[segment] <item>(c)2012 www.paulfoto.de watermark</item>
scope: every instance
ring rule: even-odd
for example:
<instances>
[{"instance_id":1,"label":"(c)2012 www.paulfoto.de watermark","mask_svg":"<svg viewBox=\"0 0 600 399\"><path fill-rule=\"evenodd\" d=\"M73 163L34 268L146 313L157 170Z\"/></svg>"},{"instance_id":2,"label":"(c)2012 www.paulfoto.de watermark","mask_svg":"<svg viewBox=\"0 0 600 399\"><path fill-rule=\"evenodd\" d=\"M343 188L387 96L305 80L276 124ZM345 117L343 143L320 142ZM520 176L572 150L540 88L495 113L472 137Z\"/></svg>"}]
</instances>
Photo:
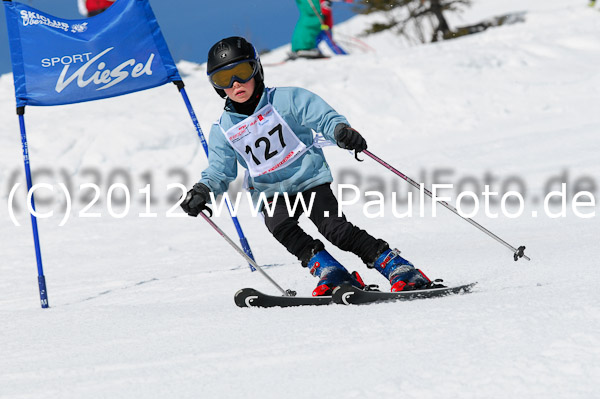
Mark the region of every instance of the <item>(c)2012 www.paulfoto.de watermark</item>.
<instances>
[{"instance_id":1,"label":"(c)2012 www.paulfoto.de watermark","mask_svg":"<svg viewBox=\"0 0 600 399\"><path fill-rule=\"evenodd\" d=\"M380 191L370 191L362 192L359 187L352 184L337 184L338 215L362 202L362 212L366 218L399 218L426 217L426 211L430 205L430 216L436 217L438 204L454 207L463 218L474 218L483 213L488 218L497 218L501 216L509 218L518 218L525 215L525 201L522 194L517 191L509 191L501 195L491 190L487 184L482 192L462 191L454 198L444 193L454 189L453 184L432 184L428 190L422 183L417 193L404 192L405 200L400 205L395 191L391 193L391 198L387 198ZM303 213L311 214L314 200L314 192L307 203L301 195L295 196L284 193L275 193L269 198L263 193L253 198L249 192L238 192L233 195L226 193L218 199L211 193L211 205L215 216L219 216L226 208L235 217L240 210L245 195L252 215L256 217L263 211L272 216L277 197L282 196L289 215L294 215L301 206ZM89 201L76 215L81 218L98 218L105 215L117 219L124 218L132 213L132 191L125 183L112 183L105 194L106 213L98 212L94 207L102 195L100 187L93 183L80 184L79 190L90 190L94 194ZM596 202L593 193L586 191L577 192L568 200L567 195L567 184L562 182L560 190L551 191L543 199L543 215L550 218L566 217L568 210L577 217L585 219L594 218ZM46 183L38 183L28 190L27 203L29 213L38 218L42 219L55 217L55 211L37 212L32 205L32 197L41 190L53 193L61 193L65 200L65 204L59 226L64 226L73 215L72 196L65 184L60 183L56 186ZM144 208L143 212L137 212L139 218L156 218L160 215L153 211L151 184L134 191ZM187 216L178 209L187 191L186 186L180 183L171 183L166 186L167 190L174 190L179 200L174 201L163 214L166 218ZM13 206L16 192L20 185L16 183L10 193L8 199L8 213L15 226L20 226L15 216ZM530 212L530 217L538 217L538 211L534 210ZM121 198L116 206L114 199L118 192ZM500 208L491 205L493 198Z\"/></svg>"}]
</instances>

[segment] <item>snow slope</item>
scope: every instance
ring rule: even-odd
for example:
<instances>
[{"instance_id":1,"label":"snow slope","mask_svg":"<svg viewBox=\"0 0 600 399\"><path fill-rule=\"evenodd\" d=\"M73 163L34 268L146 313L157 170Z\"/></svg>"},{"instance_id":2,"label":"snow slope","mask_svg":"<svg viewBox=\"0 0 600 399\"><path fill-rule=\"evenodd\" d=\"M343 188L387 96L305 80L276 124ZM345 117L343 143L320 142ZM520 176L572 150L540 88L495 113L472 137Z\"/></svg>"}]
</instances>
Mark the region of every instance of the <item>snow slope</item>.
<instances>
[{"instance_id":1,"label":"snow slope","mask_svg":"<svg viewBox=\"0 0 600 399\"><path fill-rule=\"evenodd\" d=\"M495 192L519 191L526 201L523 216L491 218L481 211L474 219L513 245L526 245L531 261L513 262L511 252L443 208L433 217L428 206L424 217L393 218L388 201L385 218L365 217L365 199L344 209L350 220L401 249L404 255L433 278L441 277L450 283L480 282L473 294L440 299L351 307L333 306L291 309L238 309L232 295L242 286L277 292L261 275L250 272L244 260L201 220L166 215L180 194L166 184L178 182L191 186L207 163L177 90L170 86L99 102L51 108L28 108L26 116L32 166L38 173L34 181L51 183L56 191L40 190L38 211L56 214L39 222L51 309L39 309L35 260L28 217L21 209L16 211L19 228L9 218L7 202L12 186L21 183L14 206L24 204L22 161L11 75L0 76L0 385L0 398L183 398L212 397L311 398L315 397L494 398L593 398L600 375L600 324L598 254L598 206L579 209L591 218L578 217L571 208L573 193L589 189L597 198L600 175L598 91L600 84L600 14L582 1L568 5L558 0L503 1L481 0L451 23L461 25L511 11L527 11L526 22L439 44L407 48L389 33L362 39L376 51L317 61L300 61L272 66L284 57L286 46L263 56L268 86L298 85L320 94L366 136L371 151L418 181L454 183L464 189L481 191L486 180ZM281 285L307 295L317 282L268 233L246 204L239 218L259 264ZM409 186L368 158L361 165L345 152L333 147L325 150L337 182L359 183L361 190L397 191L404 199ZM206 132L223 107L204 76L205 65L180 63L189 95ZM106 200L108 185L125 182L135 203L128 212L116 202L113 211L127 213L122 219L109 215ZM566 217L550 218L544 210L544 194L560 187L567 180ZM384 278L365 268L355 256L330 247L332 253L351 270L358 270L368 282L385 285ZM93 182L102 186L102 200L90 212L102 213L98 218L77 217L90 198L91 190L77 190L80 184ZM76 203L70 219L60 228L64 201L58 183L68 185ZM353 18L337 30L355 37L374 16ZM153 193L151 209L158 217L142 217L145 196L137 191L150 182ZM213 219L232 237L237 237L227 215ZM314 235L316 230L303 218L300 223ZM115 202L124 194L114 191Z\"/></svg>"}]
</instances>

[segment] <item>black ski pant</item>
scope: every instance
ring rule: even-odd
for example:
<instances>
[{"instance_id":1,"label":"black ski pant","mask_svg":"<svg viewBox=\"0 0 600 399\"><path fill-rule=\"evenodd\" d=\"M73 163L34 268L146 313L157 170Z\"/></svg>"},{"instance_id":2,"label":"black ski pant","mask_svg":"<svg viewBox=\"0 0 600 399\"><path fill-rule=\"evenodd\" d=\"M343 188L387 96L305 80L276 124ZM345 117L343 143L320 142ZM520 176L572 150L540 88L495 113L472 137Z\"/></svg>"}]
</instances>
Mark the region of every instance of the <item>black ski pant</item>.
<instances>
[{"instance_id":1,"label":"black ski pant","mask_svg":"<svg viewBox=\"0 0 600 399\"><path fill-rule=\"evenodd\" d=\"M311 195L315 195L312 209L308 216L325 238L340 249L354 253L362 259L367 264L372 263L388 244L384 241L375 238L363 230L348 222L344 215L338 216L338 202L331 189L329 182L289 197L289 202L292 207L296 200L297 195L302 196L307 207L309 206ZM309 235L299 226L298 221L304 210L299 202L294 214L290 216L288 208L283 195L277 195L273 216L269 216L266 207L262 209L267 228L280 243L285 246L288 251L298 257L302 262L303 266L307 265L311 256L319 250L324 248L322 243ZM271 199L269 206L273 206Z\"/></svg>"}]
</instances>

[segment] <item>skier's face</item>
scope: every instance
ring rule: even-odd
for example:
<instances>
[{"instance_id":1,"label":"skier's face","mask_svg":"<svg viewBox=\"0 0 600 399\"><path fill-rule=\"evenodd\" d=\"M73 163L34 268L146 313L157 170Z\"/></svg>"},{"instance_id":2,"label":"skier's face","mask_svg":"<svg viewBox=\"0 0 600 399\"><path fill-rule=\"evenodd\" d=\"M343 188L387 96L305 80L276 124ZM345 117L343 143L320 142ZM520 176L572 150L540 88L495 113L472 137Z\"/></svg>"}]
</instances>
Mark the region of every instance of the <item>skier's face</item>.
<instances>
[{"instance_id":1,"label":"skier's face","mask_svg":"<svg viewBox=\"0 0 600 399\"><path fill-rule=\"evenodd\" d=\"M255 79L253 78L247 82L243 83L236 81L234 82L232 87L224 90L227 96L233 101L239 103L243 103L247 101L251 96L254 91L255 85Z\"/></svg>"}]
</instances>

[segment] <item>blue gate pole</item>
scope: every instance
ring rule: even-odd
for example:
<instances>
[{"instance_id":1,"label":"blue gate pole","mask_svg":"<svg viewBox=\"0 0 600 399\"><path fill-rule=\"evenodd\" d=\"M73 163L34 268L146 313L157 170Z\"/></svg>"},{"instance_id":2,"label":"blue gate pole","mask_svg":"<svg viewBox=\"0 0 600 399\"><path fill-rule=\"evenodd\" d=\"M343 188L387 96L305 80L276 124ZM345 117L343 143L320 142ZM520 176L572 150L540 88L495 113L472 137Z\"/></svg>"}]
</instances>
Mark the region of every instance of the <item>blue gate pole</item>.
<instances>
[{"instance_id":1,"label":"blue gate pole","mask_svg":"<svg viewBox=\"0 0 600 399\"><path fill-rule=\"evenodd\" d=\"M182 81L173 82L177 87L185 103L193 123L196 129L207 157L209 154L208 145L190 101L185 90L184 85ZM231 215L230 205L229 201L226 201L227 207L235 227L238 234L241 246L245 253L254 261L255 261L253 254L236 216ZM253 265L249 263L249 266L252 271L256 270Z\"/></svg>"},{"instance_id":2,"label":"blue gate pole","mask_svg":"<svg viewBox=\"0 0 600 399\"><path fill-rule=\"evenodd\" d=\"M49 306L45 278L43 270L39 237L37 222L37 219L32 212L30 216L31 220L36 256L38 275L38 282L41 305L42 308L48 308ZM28 194L33 187L30 166L28 146L24 119L25 107L17 107L17 112L19 119L23 154L25 171L27 183ZM35 204L34 197L32 194L31 199L31 208L35 213Z\"/></svg>"}]
</instances>

